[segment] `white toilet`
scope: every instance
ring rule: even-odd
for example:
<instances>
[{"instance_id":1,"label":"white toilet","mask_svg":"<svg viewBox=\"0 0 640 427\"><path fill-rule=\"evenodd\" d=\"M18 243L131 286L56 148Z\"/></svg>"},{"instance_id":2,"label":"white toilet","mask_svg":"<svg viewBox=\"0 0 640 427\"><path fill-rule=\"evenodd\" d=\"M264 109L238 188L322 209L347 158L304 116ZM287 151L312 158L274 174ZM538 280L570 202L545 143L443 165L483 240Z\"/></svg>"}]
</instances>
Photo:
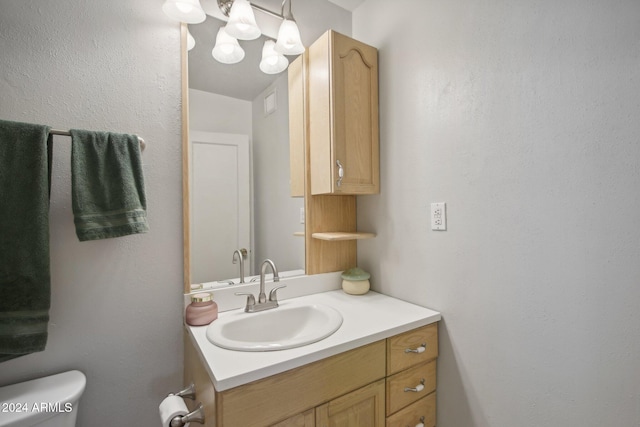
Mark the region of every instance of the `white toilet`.
<instances>
[{"instance_id":1,"label":"white toilet","mask_svg":"<svg viewBox=\"0 0 640 427\"><path fill-rule=\"evenodd\" d=\"M75 427L79 400L84 391L86 383L86 377L82 372L74 370L21 383L0 387L0 427L30 427L34 426L47 427Z\"/></svg>"}]
</instances>

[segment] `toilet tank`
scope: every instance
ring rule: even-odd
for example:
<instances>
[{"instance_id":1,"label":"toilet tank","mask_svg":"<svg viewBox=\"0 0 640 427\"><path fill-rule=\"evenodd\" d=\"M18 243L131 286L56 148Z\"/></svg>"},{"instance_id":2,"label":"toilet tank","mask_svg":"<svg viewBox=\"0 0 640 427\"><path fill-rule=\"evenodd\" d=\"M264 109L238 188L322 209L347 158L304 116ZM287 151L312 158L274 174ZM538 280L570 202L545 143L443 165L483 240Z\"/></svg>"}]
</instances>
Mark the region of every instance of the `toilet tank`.
<instances>
[{"instance_id":1,"label":"toilet tank","mask_svg":"<svg viewBox=\"0 0 640 427\"><path fill-rule=\"evenodd\" d=\"M47 427L75 427L79 400L85 388L86 378L82 372L74 370L21 383L0 387L0 427L30 427L34 426Z\"/></svg>"}]
</instances>

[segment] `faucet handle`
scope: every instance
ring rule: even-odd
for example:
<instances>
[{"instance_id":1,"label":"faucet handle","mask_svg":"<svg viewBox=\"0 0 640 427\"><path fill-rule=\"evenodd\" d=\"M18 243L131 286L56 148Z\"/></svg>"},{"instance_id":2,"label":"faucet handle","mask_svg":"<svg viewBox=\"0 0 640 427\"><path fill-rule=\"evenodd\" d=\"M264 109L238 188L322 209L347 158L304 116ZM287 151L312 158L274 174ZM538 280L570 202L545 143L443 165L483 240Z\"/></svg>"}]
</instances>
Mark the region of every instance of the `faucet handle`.
<instances>
[{"instance_id":1,"label":"faucet handle","mask_svg":"<svg viewBox=\"0 0 640 427\"><path fill-rule=\"evenodd\" d=\"M281 285L283 286L279 286L272 289L269 294L269 301L272 301L277 302L277 292L279 289L287 287L286 285Z\"/></svg>"},{"instance_id":2,"label":"faucet handle","mask_svg":"<svg viewBox=\"0 0 640 427\"><path fill-rule=\"evenodd\" d=\"M247 300L246 304L245 311L251 307L255 306L255 297L252 293L236 292L235 295L238 296L247 296Z\"/></svg>"}]
</instances>

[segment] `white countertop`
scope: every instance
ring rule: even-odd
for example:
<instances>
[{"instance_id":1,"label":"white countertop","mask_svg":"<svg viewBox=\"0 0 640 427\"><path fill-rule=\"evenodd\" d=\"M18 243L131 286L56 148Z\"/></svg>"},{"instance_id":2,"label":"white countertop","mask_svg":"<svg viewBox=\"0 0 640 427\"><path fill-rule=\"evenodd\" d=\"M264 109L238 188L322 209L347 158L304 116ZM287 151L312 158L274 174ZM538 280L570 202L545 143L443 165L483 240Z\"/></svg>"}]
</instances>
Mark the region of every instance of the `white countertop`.
<instances>
[{"instance_id":1,"label":"white countertop","mask_svg":"<svg viewBox=\"0 0 640 427\"><path fill-rule=\"evenodd\" d=\"M279 305L283 307L291 303L315 303L328 305L339 311L343 317L343 323L335 333L321 341L293 349L265 352L247 352L228 350L216 346L208 341L206 334L206 326L197 327L187 326L191 338L202 357L216 390L223 391L298 367L401 333L441 320L440 313L429 309L371 291L364 295L357 296L345 294L341 289L299 297L282 301ZM220 314L220 319L238 311L234 310Z\"/></svg>"}]
</instances>

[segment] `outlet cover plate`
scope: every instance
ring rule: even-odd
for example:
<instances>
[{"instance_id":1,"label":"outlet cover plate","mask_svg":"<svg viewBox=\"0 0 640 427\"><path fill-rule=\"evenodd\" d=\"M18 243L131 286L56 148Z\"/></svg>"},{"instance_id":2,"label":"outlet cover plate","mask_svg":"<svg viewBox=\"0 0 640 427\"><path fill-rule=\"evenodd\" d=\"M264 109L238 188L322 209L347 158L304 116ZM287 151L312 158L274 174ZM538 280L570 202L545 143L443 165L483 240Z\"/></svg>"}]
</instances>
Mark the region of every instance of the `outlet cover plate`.
<instances>
[{"instance_id":1,"label":"outlet cover plate","mask_svg":"<svg viewBox=\"0 0 640 427\"><path fill-rule=\"evenodd\" d=\"M431 229L439 231L445 231L447 227L446 222L446 202L437 202L435 203L431 203Z\"/></svg>"}]
</instances>

